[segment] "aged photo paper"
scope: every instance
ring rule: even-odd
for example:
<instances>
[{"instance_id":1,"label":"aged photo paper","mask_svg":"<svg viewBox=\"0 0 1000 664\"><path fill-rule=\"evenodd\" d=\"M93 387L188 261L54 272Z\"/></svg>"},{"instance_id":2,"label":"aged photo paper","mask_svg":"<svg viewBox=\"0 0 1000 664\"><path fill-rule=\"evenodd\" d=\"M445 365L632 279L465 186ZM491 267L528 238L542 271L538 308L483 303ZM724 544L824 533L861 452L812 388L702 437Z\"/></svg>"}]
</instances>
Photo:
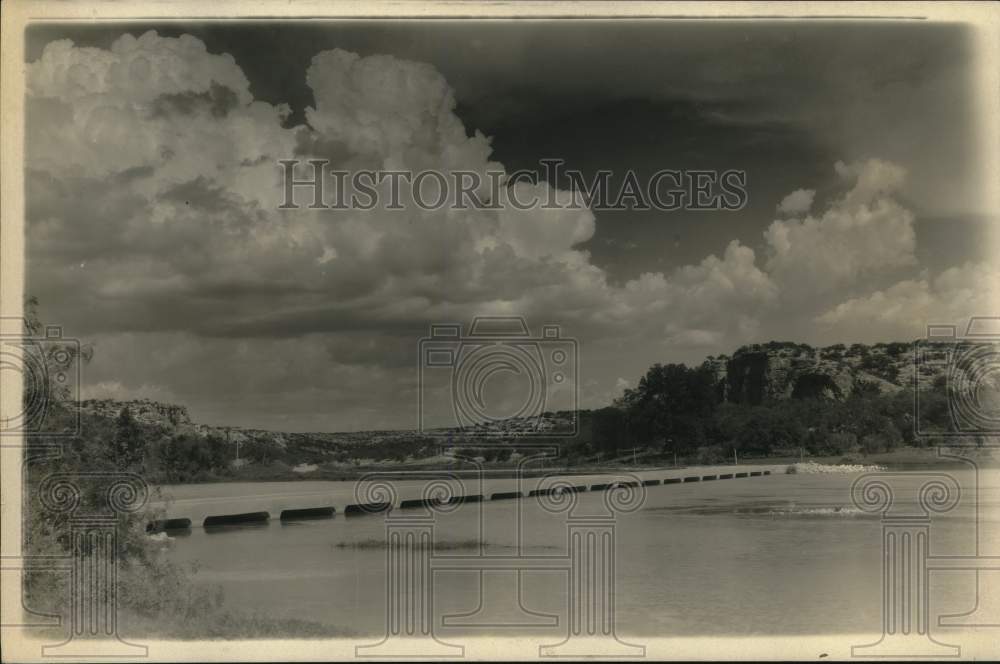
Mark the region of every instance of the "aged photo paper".
<instances>
[{"instance_id":1,"label":"aged photo paper","mask_svg":"<svg viewBox=\"0 0 1000 664\"><path fill-rule=\"evenodd\" d=\"M1000 641L1000 9L992 3L354 2L67 2L16 0L3 4L0 212L0 649L3 661L632 660L997 659Z\"/></svg>"}]
</instances>

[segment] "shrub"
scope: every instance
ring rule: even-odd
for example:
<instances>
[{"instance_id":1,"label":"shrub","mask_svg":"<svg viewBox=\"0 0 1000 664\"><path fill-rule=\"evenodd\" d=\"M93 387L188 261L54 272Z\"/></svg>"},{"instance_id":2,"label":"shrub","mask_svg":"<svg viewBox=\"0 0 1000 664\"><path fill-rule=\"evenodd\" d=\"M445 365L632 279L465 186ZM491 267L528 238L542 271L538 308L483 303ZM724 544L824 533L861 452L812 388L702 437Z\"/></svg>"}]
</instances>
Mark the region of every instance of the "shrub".
<instances>
[{"instance_id":1,"label":"shrub","mask_svg":"<svg viewBox=\"0 0 1000 664\"><path fill-rule=\"evenodd\" d=\"M709 465L723 463L726 459L725 449L721 446L717 445L711 446L702 446L697 448L695 456L695 463L698 465Z\"/></svg>"}]
</instances>

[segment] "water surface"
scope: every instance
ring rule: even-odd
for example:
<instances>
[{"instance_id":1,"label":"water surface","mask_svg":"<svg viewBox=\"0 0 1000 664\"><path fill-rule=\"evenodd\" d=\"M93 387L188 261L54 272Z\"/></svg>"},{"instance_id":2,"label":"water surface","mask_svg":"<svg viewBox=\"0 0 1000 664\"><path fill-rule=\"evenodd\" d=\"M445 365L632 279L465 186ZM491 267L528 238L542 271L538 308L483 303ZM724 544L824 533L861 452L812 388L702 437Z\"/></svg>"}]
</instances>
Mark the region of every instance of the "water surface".
<instances>
[{"instance_id":1,"label":"water surface","mask_svg":"<svg viewBox=\"0 0 1000 664\"><path fill-rule=\"evenodd\" d=\"M642 508L615 518L617 631L621 635L772 635L877 632L881 623L881 523L878 516L861 512L851 503L850 486L857 475L774 475L770 477L648 487ZM199 562L198 580L223 586L228 604L281 616L325 622L363 635L382 636L386 623L386 528L385 515L346 517L339 514L329 519L193 530L173 540L163 553L179 562ZM433 612L441 635L491 634L507 625L512 634L564 636L567 611L567 576L561 571L467 571L435 572ZM565 556L567 552L567 514L548 511L535 498L463 505L433 521L438 556ZM931 532L931 555L973 555L976 547L975 476L971 470L950 471L964 491L956 509L934 518ZM931 573L931 616L968 611L975 605L974 572L960 571ZM979 493L979 524L986 539L998 532L998 485L992 473ZM603 492L579 493L576 515L604 512ZM218 485L200 492L239 492L239 485ZM935 634L947 634L947 628L935 628ZM913 500L905 491L898 500Z\"/></svg>"}]
</instances>

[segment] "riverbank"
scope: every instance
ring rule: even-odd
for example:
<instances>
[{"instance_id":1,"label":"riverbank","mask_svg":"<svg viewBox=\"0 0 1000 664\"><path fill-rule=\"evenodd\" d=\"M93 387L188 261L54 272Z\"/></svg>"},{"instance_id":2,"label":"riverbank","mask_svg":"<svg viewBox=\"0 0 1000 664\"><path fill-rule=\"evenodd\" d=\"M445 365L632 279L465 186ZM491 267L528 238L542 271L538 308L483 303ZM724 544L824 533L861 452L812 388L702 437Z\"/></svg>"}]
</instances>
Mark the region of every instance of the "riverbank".
<instances>
[{"instance_id":1,"label":"riverbank","mask_svg":"<svg viewBox=\"0 0 1000 664\"><path fill-rule=\"evenodd\" d=\"M875 465L891 470L917 470L925 468L944 469L957 469L970 468L972 463L982 467L1000 467L1000 448L976 448L966 446L945 448L932 447L924 448L906 447L883 453L828 456L776 457L768 461L774 463L783 463L814 462L820 464L856 464L868 466Z\"/></svg>"}]
</instances>

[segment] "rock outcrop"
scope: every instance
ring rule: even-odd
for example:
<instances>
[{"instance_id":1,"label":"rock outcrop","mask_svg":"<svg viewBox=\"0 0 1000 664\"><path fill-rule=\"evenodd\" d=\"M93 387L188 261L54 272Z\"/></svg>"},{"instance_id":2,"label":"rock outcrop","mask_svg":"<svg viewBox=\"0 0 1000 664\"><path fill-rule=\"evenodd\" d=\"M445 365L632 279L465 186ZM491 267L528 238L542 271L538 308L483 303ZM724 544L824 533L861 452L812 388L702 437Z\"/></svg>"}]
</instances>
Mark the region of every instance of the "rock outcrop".
<instances>
[{"instance_id":1,"label":"rock outcrop","mask_svg":"<svg viewBox=\"0 0 1000 664\"><path fill-rule=\"evenodd\" d=\"M728 402L754 405L774 400L815 397L838 399L846 398L858 390L876 390L881 393L893 393L912 385L916 368L912 344L903 343L843 346L839 345L820 348L789 342L771 342L740 347L732 356L709 357L704 365L716 375L719 398ZM921 366L917 374L922 385L929 384L941 371Z\"/></svg>"},{"instance_id":2,"label":"rock outcrop","mask_svg":"<svg viewBox=\"0 0 1000 664\"><path fill-rule=\"evenodd\" d=\"M115 418L120 414L123 408L128 408L133 418L142 424L155 425L167 428L180 428L193 426L186 407L181 405L167 404L146 399L123 401L108 399L84 400L79 403L81 411L90 413L104 417Z\"/></svg>"}]
</instances>

